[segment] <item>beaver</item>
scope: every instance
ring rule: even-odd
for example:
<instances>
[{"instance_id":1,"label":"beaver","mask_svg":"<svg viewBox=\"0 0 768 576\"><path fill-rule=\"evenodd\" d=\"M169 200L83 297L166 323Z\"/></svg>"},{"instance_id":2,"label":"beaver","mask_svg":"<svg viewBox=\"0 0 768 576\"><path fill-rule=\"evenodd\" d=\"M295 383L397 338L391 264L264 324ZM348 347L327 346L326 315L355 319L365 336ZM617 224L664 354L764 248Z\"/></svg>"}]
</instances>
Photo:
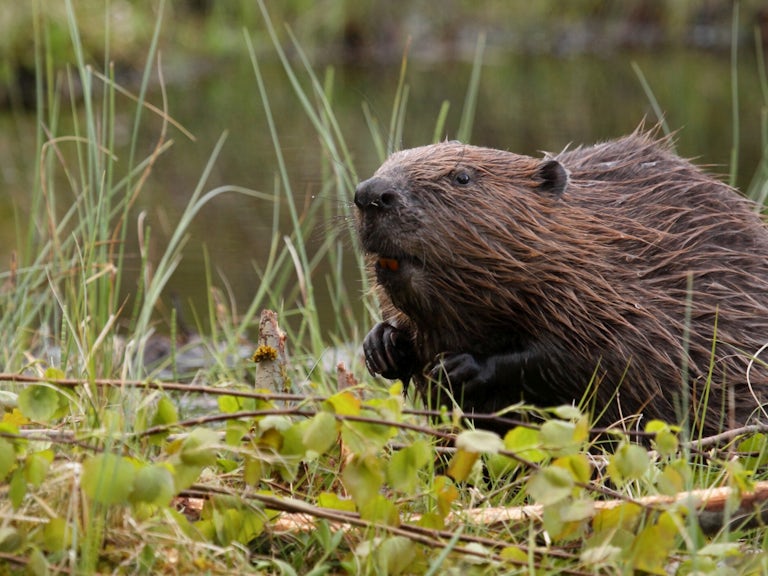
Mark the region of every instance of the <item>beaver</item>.
<instances>
[{"instance_id":1,"label":"beaver","mask_svg":"<svg viewBox=\"0 0 768 576\"><path fill-rule=\"evenodd\" d=\"M450 141L397 152L355 190L357 230L381 306L382 319L364 339L364 354L369 372L391 379L412 380L425 399L433 398L439 380L466 413L493 413L520 401L543 407L589 401L597 423L609 425L633 416L689 424L692 434L709 434L744 423L765 412L759 406L768 399L768 372L756 356L768 339L768 230L756 206L734 189L674 153L671 139L641 128L627 137L537 158ZM494 430L498 426L478 421L476 425Z\"/></svg>"}]
</instances>

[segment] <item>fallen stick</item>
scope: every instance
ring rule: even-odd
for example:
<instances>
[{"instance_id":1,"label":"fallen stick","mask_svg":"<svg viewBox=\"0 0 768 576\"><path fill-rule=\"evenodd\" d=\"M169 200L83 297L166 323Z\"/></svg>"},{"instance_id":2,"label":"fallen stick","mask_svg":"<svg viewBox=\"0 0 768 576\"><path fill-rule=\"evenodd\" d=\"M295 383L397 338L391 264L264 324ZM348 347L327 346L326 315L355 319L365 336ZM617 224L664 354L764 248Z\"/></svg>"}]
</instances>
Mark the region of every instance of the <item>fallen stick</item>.
<instances>
[{"instance_id":1,"label":"fallen stick","mask_svg":"<svg viewBox=\"0 0 768 576\"><path fill-rule=\"evenodd\" d=\"M673 496L651 496L635 500L634 503L650 511L663 509L671 506L684 505L690 510L695 511L701 528L707 534L715 533L726 525L738 527L768 522L768 481L756 483L753 491L742 493L736 506L729 510L727 505L735 490L729 487L710 488L678 493ZM540 522L543 515L543 506L535 504L515 507L499 507L468 509L450 513L446 519L446 526L469 522L487 527L504 524L514 524L522 522ZM304 512L281 515L272 526L275 531L301 532L313 530L317 519L312 513ZM626 500L617 499L613 500L595 502L595 513L627 504ZM349 529L350 525L341 521L331 521L339 529ZM414 516L409 519L414 523L418 522L420 516Z\"/></svg>"}]
</instances>

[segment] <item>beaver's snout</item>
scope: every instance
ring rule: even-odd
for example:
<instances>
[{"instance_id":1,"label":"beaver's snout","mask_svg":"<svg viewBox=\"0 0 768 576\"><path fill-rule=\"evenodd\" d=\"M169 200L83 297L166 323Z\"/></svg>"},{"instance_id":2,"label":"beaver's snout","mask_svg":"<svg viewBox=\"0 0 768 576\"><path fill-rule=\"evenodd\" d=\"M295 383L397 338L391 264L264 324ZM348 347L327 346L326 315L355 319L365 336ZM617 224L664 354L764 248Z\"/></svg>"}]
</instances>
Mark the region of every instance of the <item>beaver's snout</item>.
<instances>
[{"instance_id":1,"label":"beaver's snout","mask_svg":"<svg viewBox=\"0 0 768 576\"><path fill-rule=\"evenodd\" d=\"M380 177L373 177L359 184L356 190L354 200L356 206L362 211L384 211L393 208L398 202L400 198L400 194L388 179Z\"/></svg>"}]
</instances>

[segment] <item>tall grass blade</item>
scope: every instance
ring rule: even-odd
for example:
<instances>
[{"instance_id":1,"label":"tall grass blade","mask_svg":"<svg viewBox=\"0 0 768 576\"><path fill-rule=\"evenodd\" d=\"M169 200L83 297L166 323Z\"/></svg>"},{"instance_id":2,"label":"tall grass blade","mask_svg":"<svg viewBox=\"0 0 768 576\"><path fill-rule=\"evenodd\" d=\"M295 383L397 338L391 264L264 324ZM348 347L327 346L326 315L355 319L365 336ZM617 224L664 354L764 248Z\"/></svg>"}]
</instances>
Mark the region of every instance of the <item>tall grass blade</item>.
<instances>
[{"instance_id":1,"label":"tall grass blade","mask_svg":"<svg viewBox=\"0 0 768 576\"><path fill-rule=\"evenodd\" d=\"M668 136L672 134L672 131L667 121L664 113L645 75L640 67L636 62L632 62L632 68L638 78L639 81L648 101L650 104L656 118L656 123L660 125L664 134Z\"/></svg>"},{"instance_id":2,"label":"tall grass blade","mask_svg":"<svg viewBox=\"0 0 768 576\"><path fill-rule=\"evenodd\" d=\"M758 28L755 33L755 51L758 77L761 90L762 102L760 113L760 128L762 153L760 162L748 189L747 195L757 202L756 210L761 211L764 207L768 194L768 77L766 73L766 65L763 48L763 39L760 31Z\"/></svg>"},{"instance_id":3,"label":"tall grass blade","mask_svg":"<svg viewBox=\"0 0 768 576\"><path fill-rule=\"evenodd\" d=\"M441 106L436 122L432 140L433 143L438 143L444 138L445 130L445 126L449 110L450 110L450 101L444 101Z\"/></svg>"},{"instance_id":4,"label":"tall grass blade","mask_svg":"<svg viewBox=\"0 0 768 576\"><path fill-rule=\"evenodd\" d=\"M738 0L733 3L731 38L731 86L732 140L731 157L729 177L729 184L734 187L737 181L739 160L740 124L739 96L738 83L738 55L739 15L739 8L740 4Z\"/></svg>"},{"instance_id":5,"label":"tall grass blade","mask_svg":"<svg viewBox=\"0 0 768 576\"><path fill-rule=\"evenodd\" d=\"M395 151L400 149L402 145L402 129L404 122L408 93L408 88L406 82L406 76L410 41L404 51L401 61L397 87L393 101L393 106L390 120L389 133L387 143L387 155L391 154Z\"/></svg>"},{"instance_id":6,"label":"tall grass blade","mask_svg":"<svg viewBox=\"0 0 768 576\"><path fill-rule=\"evenodd\" d=\"M458 140L467 143L471 141L474 119L476 115L477 102L486 40L485 33L479 35L474 56L471 75L466 94L457 136Z\"/></svg>"}]
</instances>

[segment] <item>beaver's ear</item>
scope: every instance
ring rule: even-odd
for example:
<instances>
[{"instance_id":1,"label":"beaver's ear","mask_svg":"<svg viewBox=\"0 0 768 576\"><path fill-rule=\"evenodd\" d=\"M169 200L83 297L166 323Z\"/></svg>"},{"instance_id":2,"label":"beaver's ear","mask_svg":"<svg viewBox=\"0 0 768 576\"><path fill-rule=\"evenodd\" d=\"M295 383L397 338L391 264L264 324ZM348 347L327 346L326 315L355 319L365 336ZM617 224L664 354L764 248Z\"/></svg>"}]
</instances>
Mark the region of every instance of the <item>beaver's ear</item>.
<instances>
[{"instance_id":1,"label":"beaver's ear","mask_svg":"<svg viewBox=\"0 0 768 576\"><path fill-rule=\"evenodd\" d=\"M551 159L542 161L537 170L536 176L540 182L538 189L544 193L558 197L563 193L568 183L568 174L564 167L556 160Z\"/></svg>"}]
</instances>

